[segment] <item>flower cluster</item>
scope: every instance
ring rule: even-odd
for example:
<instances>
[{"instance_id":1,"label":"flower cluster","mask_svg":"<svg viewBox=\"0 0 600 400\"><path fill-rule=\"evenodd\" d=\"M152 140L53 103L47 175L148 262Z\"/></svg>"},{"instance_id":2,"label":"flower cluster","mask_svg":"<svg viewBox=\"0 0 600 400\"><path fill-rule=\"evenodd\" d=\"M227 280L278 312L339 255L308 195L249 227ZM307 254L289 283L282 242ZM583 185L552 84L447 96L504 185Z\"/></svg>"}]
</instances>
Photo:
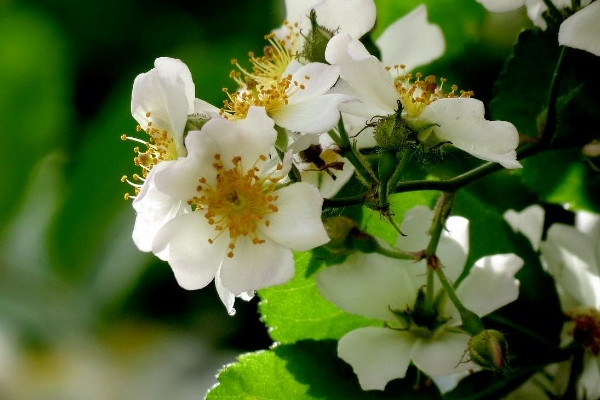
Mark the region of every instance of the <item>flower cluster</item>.
<instances>
[{"instance_id":1,"label":"flower cluster","mask_svg":"<svg viewBox=\"0 0 600 400\"><path fill-rule=\"evenodd\" d=\"M140 170L131 177L123 177L133 188L129 197L137 214L132 238L138 248L168 262L181 288L200 289L214 281L219 297L232 316L235 298L250 299L257 290L286 283L295 275L294 253L322 247L340 259L315 275L321 295L349 314L357 314L380 321L380 325L351 330L339 340L338 355L353 367L362 388L383 390L390 380L404 377L411 363L446 390L452 386L441 379L456 379L481 368L501 370L507 362L507 347L502 332L484 328L481 318L518 298L520 282L514 277L524 262L513 253L489 255L466 265L469 253L469 221L451 214L455 190L443 193L434 211L420 205L407 211L399 227L390 200L402 182L407 165L439 162L442 148L453 147L496 168L521 169L517 156L519 134L512 122L487 120L483 102L442 78L415 70L443 55L446 45L441 29L427 20L427 10L423 4L389 26L368 46L365 37L374 28L376 12L373 0L287 0L285 23L265 36L266 45L261 55L250 52L247 64L234 59L229 76L238 87L234 90L223 89L223 102L218 107L196 97L191 72L182 61L168 57L157 58L153 69L135 78L130 112L138 123L138 135L122 137L136 142L134 163ZM336 201L373 210L396 231L395 247L361 231L351 218L333 221L322 209ZM348 200L336 196L351 181L360 193Z\"/></svg>"},{"instance_id":2,"label":"flower cluster","mask_svg":"<svg viewBox=\"0 0 600 400\"><path fill-rule=\"evenodd\" d=\"M134 79L131 112L147 138L122 137L139 142L134 161L141 171L128 181L135 189L133 204L137 216L132 238L141 251L151 251L171 265L178 283L186 289L199 289L214 280L220 297L231 313L235 296L249 296L258 289L287 282L294 274L292 250L306 251L329 241L321 220L322 195L333 196L361 165L356 156L346 159L348 134L359 134L358 147L380 145L371 121L378 118L399 118L416 143L427 149L447 142L483 160L495 161L510 169L521 167L516 159L517 131L509 122L485 120L483 105L468 92L446 91L443 79L406 72L441 55L445 46L440 29L428 22L424 5L390 26L377 40L383 61L370 54L359 40L375 23L375 8L371 0L358 0L348 3L330 0L319 4L313 1L287 2L287 21L265 37L268 43L262 55L249 54L250 69L233 59L230 76L239 86L233 93L224 88L226 97L220 108L196 98L191 73L183 62L169 58L157 58L154 68ZM398 42L395 38L409 36L415 39ZM391 130L391 136L405 134Z\"/></svg>"}]
</instances>

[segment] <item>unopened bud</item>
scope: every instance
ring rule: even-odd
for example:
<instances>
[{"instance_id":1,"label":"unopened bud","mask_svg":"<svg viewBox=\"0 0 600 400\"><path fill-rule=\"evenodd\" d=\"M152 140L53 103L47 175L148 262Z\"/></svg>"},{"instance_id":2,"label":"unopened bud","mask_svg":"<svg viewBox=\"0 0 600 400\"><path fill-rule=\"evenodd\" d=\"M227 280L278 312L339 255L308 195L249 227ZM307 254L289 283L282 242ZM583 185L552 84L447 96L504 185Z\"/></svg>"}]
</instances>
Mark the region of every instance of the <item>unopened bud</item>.
<instances>
[{"instance_id":1,"label":"unopened bud","mask_svg":"<svg viewBox=\"0 0 600 400\"><path fill-rule=\"evenodd\" d=\"M496 330L490 329L486 329L471 338L468 345L468 351L472 362L486 369L497 371L502 370L506 365L507 360L508 344L502 333Z\"/></svg>"},{"instance_id":2,"label":"unopened bud","mask_svg":"<svg viewBox=\"0 0 600 400\"><path fill-rule=\"evenodd\" d=\"M325 50L330 39L334 36L335 32L328 29L322 26L317 23L317 16L313 8L310 12L309 16L311 23L311 32L305 37L306 41L303 49L301 55L310 62L317 62L326 63L325 54Z\"/></svg>"},{"instance_id":3,"label":"unopened bud","mask_svg":"<svg viewBox=\"0 0 600 400\"><path fill-rule=\"evenodd\" d=\"M402 110L400 107L397 112L386 117L380 118L375 124L375 129L374 136L377 144L382 150L392 152L398 152L408 147L416 145L416 132L412 130L400 116Z\"/></svg>"}]
</instances>

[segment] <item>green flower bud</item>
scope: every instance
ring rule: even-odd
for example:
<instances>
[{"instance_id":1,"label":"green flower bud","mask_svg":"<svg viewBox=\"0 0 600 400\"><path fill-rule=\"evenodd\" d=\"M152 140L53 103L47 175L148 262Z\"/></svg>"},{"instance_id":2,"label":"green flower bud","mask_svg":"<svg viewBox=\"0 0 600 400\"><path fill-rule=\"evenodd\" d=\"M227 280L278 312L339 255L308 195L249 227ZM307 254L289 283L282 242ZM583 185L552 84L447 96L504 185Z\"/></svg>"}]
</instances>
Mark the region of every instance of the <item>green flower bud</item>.
<instances>
[{"instance_id":1,"label":"green flower bud","mask_svg":"<svg viewBox=\"0 0 600 400\"><path fill-rule=\"evenodd\" d=\"M476 335L471 337L468 346L468 350L471 361L484 368L494 371L500 371L506 366L507 360L508 344L502 333L496 330L490 329L482 331Z\"/></svg>"},{"instance_id":2,"label":"green flower bud","mask_svg":"<svg viewBox=\"0 0 600 400\"><path fill-rule=\"evenodd\" d=\"M416 134L406 123L401 117L400 114L402 110L400 107L397 112L388 116L380 118L375 124L375 129L374 136L377 144L382 150L392 152L398 152L410 146L416 146Z\"/></svg>"},{"instance_id":3,"label":"green flower bud","mask_svg":"<svg viewBox=\"0 0 600 400\"><path fill-rule=\"evenodd\" d=\"M305 38L306 41L303 49L301 55L309 61L312 62L318 62L327 63L325 56L325 51L327 44L336 32L335 32L317 24L317 17L314 9L310 11L309 17L311 22L311 31Z\"/></svg>"}]
</instances>

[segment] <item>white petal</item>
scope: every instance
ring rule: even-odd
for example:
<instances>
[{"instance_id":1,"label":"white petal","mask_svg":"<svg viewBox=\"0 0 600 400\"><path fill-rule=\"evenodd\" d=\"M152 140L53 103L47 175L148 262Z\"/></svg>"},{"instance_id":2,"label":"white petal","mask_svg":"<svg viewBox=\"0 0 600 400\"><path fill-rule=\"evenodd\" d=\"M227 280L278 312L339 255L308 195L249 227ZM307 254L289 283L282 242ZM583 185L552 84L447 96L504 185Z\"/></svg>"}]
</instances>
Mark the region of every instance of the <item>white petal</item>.
<instances>
[{"instance_id":1,"label":"white petal","mask_svg":"<svg viewBox=\"0 0 600 400\"><path fill-rule=\"evenodd\" d=\"M426 374L432 376L448 375L466 371L479 369L475 364L468 360L468 356L466 352L470 337L466 334L446 331L430 339L422 339L417 340L413 348L412 355L412 359L415 365Z\"/></svg>"},{"instance_id":2,"label":"white petal","mask_svg":"<svg viewBox=\"0 0 600 400\"><path fill-rule=\"evenodd\" d=\"M455 281L464 270L465 264L469 251L469 222L466 218L458 216L452 216L447 219L446 225L438 245L437 254L443 266L446 275L451 281Z\"/></svg>"},{"instance_id":3,"label":"white petal","mask_svg":"<svg viewBox=\"0 0 600 400\"><path fill-rule=\"evenodd\" d=\"M177 147L177 154L186 155L183 146L183 134L188 115L193 113L194 95L195 90L190 71L184 63L176 59L163 57L155 60L155 68L145 73L138 75L134 81L132 96L131 111L133 116L143 129L147 127L150 120L155 128L166 130L174 140ZM150 118L146 114L150 112Z\"/></svg>"},{"instance_id":4,"label":"white petal","mask_svg":"<svg viewBox=\"0 0 600 400\"><path fill-rule=\"evenodd\" d=\"M219 115L219 108L218 108L207 102L203 100L197 98L195 99L194 100L194 107L193 112L199 114L203 114L209 117L213 117L214 116Z\"/></svg>"},{"instance_id":5,"label":"white petal","mask_svg":"<svg viewBox=\"0 0 600 400\"><path fill-rule=\"evenodd\" d=\"M494 12L505 12L517 9L517 8L521 7L525 4L525 0L476 0L480 3L489 11Z\"/></svg>"},{"instance_id":6,"label":"white petal","mask_svg":"<svg viewBox=\"0 0 600 400\"><path fill-rule=\"evenodd\" d=\"M506 168L520 168L521 164L516 159L516 149L519 140L517 130L511 123L504 121L489 121L484 118L484 107L481 101L471 98L447 98L434 101L427 106L419 117L420 125L427 123L437 124L432 128L440 141L450 141L452 145L477 157L484 160L497 162Z\"/></svg>"},{"instance_id":7,"label":"white petal","mask_svg":"<svg viewBox=\"0 0 600 400\"><path fill-rule=\"evenodd\" d=\"M335 65L331 65L315 62L313 62L303 66L293 74L292 81L302 85L304 89L299 89L294 85L288 92L293 91L289 98L289 104L305 101L307 99L325 94L335 83L339 77L341 67Z\"/></svg>"},{"instance_id":8,"label":"white petal","mask_svg":"<svg viewBox=\"0 0 600 400\"><path fill-rule=\"evenodd\" d=\"M445 272L449 279L454 280L462 273L468 253L468 220L462 217L456 216L451 216L446 223L446 229L442 232L442 236L438 245L438 249L437 254L445 268ZM405 251L420 251L426 248L431 238L428 233L434 214L434 212L425 206L417 206L412 208L405 213L401 229L406 236L399 236L397 240L396 247Z\"/></svg>"},{"instance_id":9,"label":"white petal","mask_svg":"<svg viewBox=\"0 0 600 400\"><path fill-rule=\"evenodd\" d=\"M600 359L587 351L584 355L583 371L577 383L578 399L596 399L600 398Z\"/></svg>"},{"instance_id":10,"label":"white petal","mask_svg":"<svg viewBox=\"0 0 600 400\"><path fill-rule=\"evenodd\" d=\"M294 276L294 263L292 251L268 239L264 243L254 244L248 237L239 237L236 242L233 257L225 257L221 269L221 281L224 286L235 295L285 283Z\"/></svg>"},{"instance_id":11,"label":"white petal","mask_svg":"<svg viewBox=\"0 0 600 400\"><path fill-rule=\"evenodd\" d=\"M395 331L387 328L365 327L350 332L340 339L338 345L338 356L351 365L363 390L384 390L387 383L394 379L404 377L410 361L410 352L415 339L408 331Z\"/></svg>"},{"instance_id":12,"label":"white petal","mask_svg":"<svg viewBox=\"0 0 600 400\"><path fill-rule=\"evenodd\" d=\"M153 243L153 252L164 254L166 259L172 268L178 283L181 287L190 290L203 288L212 281L225 255L227 242L223 240L216 240L212 245L208 241L209 237L214 237L216 232L207 222L203 215L198 212L192 212L177 217L166 224L157 234Z\"/></svg>"},{"instance_id":13,"label":"white petal","mask_svg":"<svg viewBox=\"0 0 600 400\"><path fill-rule=\"evenodd\" d=\"M316 277L317 286L324 297L345 311L351 313L390 322L396 321L396 317L391 310L401 312L414 305L420 285L414 281L415 269L420 267L409 261L392 259L375 253L368 254L356 252L347 257L343 264L329 266L320 271Z\"/></svg>"},{"instance_id":14,"label":"white petal","mask_svg":"<svg viewBox=\"0 0 600 400\"><path fill-rule=\"evenodd\" d=\"M234 307L235 299L235 295L225 287L223 285L221 281L220 274L220 270L218 270L215 276L215 286L219 297L222 302L225 306L228 313L231 316L235 315L236 311Z\"/></svg>"},{"instance_id":15,"label":"white petal","mask_svg":"<svg viewBox=\"0 0 600 400\"><path fill-rule=\"evenodd\" d=\"M375 23L376 15L376 9L373 0L327 0L315 7L318 24L330 30L347 33L354 38L359 38L372 29Z\"/></svg>"},{"instance_id":16,"label":"white petal","mask_svg":"<svg viewBox=\"0 0 600 400\"><path fill-rule=\"evenodd\" d=\"M425 206L416 206L406 211L401 225L401 229L406 236L399 235L395 246L405 251L414 251L412 252L423 250L427 247L430 237L427 233L431 224L434 214L432 210Z\"/></svg>"},{"instance_id":17,"label":"white petal","mask_svg":"<svg viewBox=\"0 0 600 400\"><path fill-rule=\"evenodd\" d=\"M565 20L560 26L558 38L559 44L587 51L597 56L600 56L600 2L597 1L580 10L570 17Z\"/></svg>"},{"instance_id":18,"label":"white petal","mask_svg":"<svg viewBox=\"0 0 600 400\"><path fill-rule=\"evenodd\" d=\"M132 236L134 242L140 251L148 252L152 250L152 243L156 234L161 227L169 221L177 216L190 211L190 206L184 202L160 191L155 187L154 175L158 170L167 165L170 161L165 161L160 163L153 168L147 178L140 192L134 201L133 206L136 211L136 218ZM162 254L157 254L158 258L163 258Z\"/></svg>"},{"instance_id":19,"label":"white petal","mask_svg":"<svg viewBox=\"0 0 600 400\"><path fill-rule=\"evenodd\" d=\"M274 194L277 198L275 204L279 210L267 216L268 226L260 225L260 231L271 239L285 247L300 251L306 251L328 242L329 238L325 230L321 217L323 199L317 188L307 182L298 182L278 190Z\"/></svg>"},{"instance_id":20,"label":"white petal","mask_svg":"<svg viewBox=\"0 0 600 400\"><path fill-rule=\"evenodd\" d=\"M235 315L236 311L234 307L234 304L236 297L241 299L245 301L250 301L254 296L254 292L246 292L239 294L241 295L236 296L228 289L221 283L220 270L215 274L215 285L219 297L225 306L229 315L231 316Z\"/></svg>"},{"instance_id":21,"label":"white petal","mask_svg":"<svg viewBox=\"0 0 600 400\"><path fill-rule=\"evenodd\" d=\"M561 287L578 301L583 306L600 308L600 278L597 274L598 267L595 258L595 249L591 249L588 237L571 226L560 224L553 224L548 231L547 241L542 242L540 246L544 260L557 283Z\"/></svg>"},{"instance_id":22,"label":"white petal","mask_svg":"<svg viewBox=\"0 0 600 400\"><path fill-rule=\"evenodd\" d=\"M328 43L325 56L329 63L340 65L341 69L340 75L345 80L355 89L355 93L360 95L359 100L365 103L374 103L379 109L388 111L383 115L390 115L398 108L397 103L399 97L394 85L392 77L377 58L369 54L365 47L357 40L346 34L337 34Z\"/></svg>"},{"instance_id":23,"label":"white petal","mask_svg":"<svg viewBox=\"0 0 600 400\"><path fill-rule=\"evenodd\" d=\"M338 94L325 94L302 102L289 104L272 113L271 115L274 121L280 126L293 131L311 134L319 134L327 132L336 126L340 117L339 104L353 99L349 96Z\"/></svg>"},{"instance_id":24,"label":"white petal","mask_svg":"<svg viewBox=\"0 0 600 400\"><path fill-rule=\"evenodd\" d=\"M158 190L180 200L187 201L197 194L198 180L204 177L210 182L214 181L216 172L211 163L215 161L213 157L215 149L213 142L205 138L197 142L205 145L187 156L171 162L164 168L158 171L155 176L155 183ZM200 131L191 131L186 139L187 144L195 136L201 137Z\"/></svg>"},{"instance_id":25,"label":"white petal","mask_svg":"<svg viewBox=\"0 0 600 400\"><path fill-rule=\"evenodd\" d=\"M542 237L545 213L543 208L538 205L532 205L519 212L511 209L506 211L503 216L505 219L515 232L519 232L529 239L534 250L538 249Z\"/></svg>"},{"instance_id":26,"label":"white petal","mask_svg":"<svg viewBox=\"0 0 600 400\"><path fill-rule=\"evenodd\" d=\"M427 21L427 10L425 5L421 5L399 19L389 26L386 29L376 41L377 46L381 49L381 60L384 65L392 67L399 64L405 64L407 72L419 66L426 64L443 55L445 48L445 42L443 34L439 26L432 24Z\"/></svg>"},{"instance_id":27,"label":"white petal","mask_svg":"<svg viewBox=\"0 0 600 400\"><path fill-rule=\"evenodd\" d=\"M457 295L465 307L480 316L484 316L510 303L518 298L520 282L515 278L515 274L520 270L524 263L521 258L512 254L498 254L484 257L478 260L456 290ZM453 305L448 302L449 310L444 315L452 314L459 319L458 314Z\"/></svg>"},{"instance_id":28,"label":"white petal","mask_svg":"<svg viewBox=\"0 0 600 400\"><path fill-rule=\"evenodd\" d=\"M274 123L272 119L268 117L263 107L250 107L248 112L246 118L238 120L227 120L223 118L213 118L204 125L201 131L203 135L210 137L214 142L224 164L226 168L233 168L232 158L241 156L241 165L246 172L255 166L261 167L255 163L261 155L268 156L275 142L277 134L274 128Z\"/></svg>"}]
</instances>

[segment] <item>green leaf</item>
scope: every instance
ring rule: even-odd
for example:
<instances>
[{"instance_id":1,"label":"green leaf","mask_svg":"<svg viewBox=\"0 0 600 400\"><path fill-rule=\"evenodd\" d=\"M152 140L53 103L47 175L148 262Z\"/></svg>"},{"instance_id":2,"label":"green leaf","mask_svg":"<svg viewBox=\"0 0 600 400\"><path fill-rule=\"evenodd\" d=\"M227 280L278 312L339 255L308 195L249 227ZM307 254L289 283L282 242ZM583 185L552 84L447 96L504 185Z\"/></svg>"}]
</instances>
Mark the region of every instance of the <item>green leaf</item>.
<instances>
[{"instance_id":1,"label":"green leaf","mask_svg":"<svg viewBox=\"0 0 600 400\"><path fill-rule=\"evenodd\" d=\"M547 106L548 95L551 80L559 54L556 35L550 32L545 32L535 29L522 32L511 56L507 61L504 70L496 84L496 95L490 104L489 111L492 119L510 121L515 125L520 133L535 138L539 137L538 118Z\"/></svg>"},{"instance_id":2,"label":"green leaf","mask_svg":"<svg viewBox=\"0 0 600 400\"><path fill-rule=\"evenodd\" d=\"M523 161L524 168L519 172L525 185L539 196L541 201L558 204L565 204L574 210L586 210L600 212L600 174L585 164L579 148L548 151L529 157Z\"/></svg>"},{"instance_id":3,"label":"green leaf","mask_svg":"<svg viewBox=\"0 0 600 400\"><path fill-rule=\"evenodd\" d=\"M305 341L289 345L280 345L267 351L261 351L240 356L238 362L226 367L218 376L219 384L209 391L206 400L245 399L277 400L302 399L362 400L391 398L414 399L441 399L435 387L423 384L416 388L414 383L418 382L414 369L409 369L409 373L405 379L390 382L385 391L362 391L351 368L336 356L336 341Z\"/></svg>"},{"instance_id":4,"label":"green leaf","mask_svg":"<svg viewBox=\"0 0 600 400\"><path fill-rule=\"evenodd\" d=\"M333 304L323 298L319 292L313 274L306 274L313 254L307 253L296 253L296 276L286 284L261 290L258 293L261 300L259 307L263 321L269 328L269 334L274 341L281 343L289 343L305 339L339 339L347 332L362 326L375 325L380 325L380 321L372 321L368 319L346 313ZM317 259L312 262L319 262Z\"/></svg>"}]
</instances>

